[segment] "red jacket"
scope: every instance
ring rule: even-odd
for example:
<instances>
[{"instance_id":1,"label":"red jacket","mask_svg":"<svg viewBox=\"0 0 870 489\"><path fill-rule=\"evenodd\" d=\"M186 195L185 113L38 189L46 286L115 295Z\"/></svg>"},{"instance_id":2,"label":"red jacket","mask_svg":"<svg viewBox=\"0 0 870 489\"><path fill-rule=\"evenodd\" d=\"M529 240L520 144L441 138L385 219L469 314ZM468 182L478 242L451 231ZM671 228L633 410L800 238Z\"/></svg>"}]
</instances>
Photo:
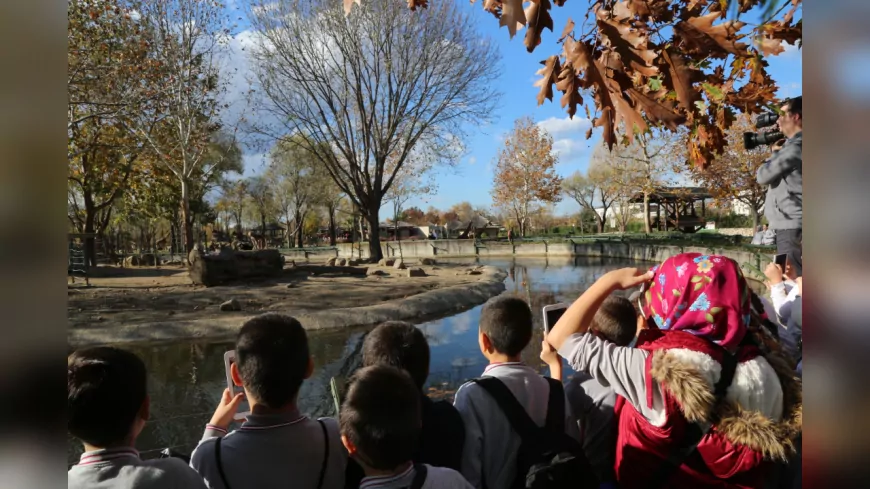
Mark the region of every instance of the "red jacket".
<instances>
[{"instance_id":1,"label":"red jacket","mask_svg":"<svg viewBox=\"0 0 870 489\"><path fill-rule=\"evenodd\" d=\"M792 441L801 428L800 384L790 371L787 363L779 357L764 356L754 346L742 346L738 352L738 366L724 405L719 410L720 421L703 437L696 451L670 478L664 487L687 488L760 488L773 460L784 460L793 450ZM681 331L667 332L648 330L639 339L637 347L650 352L646 366L647 403L652 406L653 381L660 385L665 407L665 417L661 426L654 426L633 406L620 396L616 406L618 432L615 471L621 488L648 488L650 480L681 440L689 419L699 421L710 419L715 401L714 387L719 371L710 367L710 360L720 364L722 350L703 339ZM761 412L779 412L781 408L782 418L775 421Z\"/></svg>"}]
</instances>

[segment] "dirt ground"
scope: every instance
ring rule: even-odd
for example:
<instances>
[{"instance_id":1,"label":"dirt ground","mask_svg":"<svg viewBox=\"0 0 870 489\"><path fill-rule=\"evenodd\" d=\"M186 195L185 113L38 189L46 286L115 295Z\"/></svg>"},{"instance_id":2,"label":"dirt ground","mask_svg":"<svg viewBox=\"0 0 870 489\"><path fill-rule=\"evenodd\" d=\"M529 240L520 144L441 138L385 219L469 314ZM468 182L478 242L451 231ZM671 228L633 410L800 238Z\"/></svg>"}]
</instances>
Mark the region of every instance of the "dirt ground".
<instances>
[{"instance_id":1,"label":"dirt ground","mask_svg":"<svg viewBox=\"0 0 870 489\"><path fill-rule=\"evenodd\" d=\"M210 287L192 285L185 269L178 266L145 267L137 268L100 267L91 273L90 288L79 278L68 286L68 327L72 329L99 329L140 324L241 317L272 311L294 314L367 306L402 298L441 288L478 282L480 275L465 274L475 265L458 263L440 264L433 266L420 266L427 273L426 277L408 278L405 271L395 270L391 267L376 267L385 272L386 276L355 276L344 274L320 273L319 266L286 267L280 277L265 280L241 282L230 285ZM219 304L235 298L243 310L236 312L221 312ZM419 266L411 262L410 267Z\"/></svg>"}]
</instances>

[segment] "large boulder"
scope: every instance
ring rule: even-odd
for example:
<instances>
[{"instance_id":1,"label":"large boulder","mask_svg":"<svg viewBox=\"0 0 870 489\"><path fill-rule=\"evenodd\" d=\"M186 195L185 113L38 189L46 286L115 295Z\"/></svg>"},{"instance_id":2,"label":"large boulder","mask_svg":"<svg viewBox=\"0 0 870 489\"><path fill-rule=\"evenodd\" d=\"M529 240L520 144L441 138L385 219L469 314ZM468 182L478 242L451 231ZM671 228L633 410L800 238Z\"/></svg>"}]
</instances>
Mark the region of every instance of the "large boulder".
<instances>
[{"instance_id":1,"label":"large boulder","mask_svg":"<svg viewBox=\"0 0 870 489\"><path fill-rule=\"evenodd\" d=\"M239 303L236 299L232 299L225 302L220 305L220 311L226 312L233 311L240 311L241 307Z\"/></svg>"},{"instance_id":2,"label":"large boulder","mask_svg":"<svg viewBox=\"0 0 870 489\"><path fill-rule=\"evenodd\" d=\"M408 277L425 277L426 273L420 268L410 268L406 270L407 276Z\"/></svg>"},{"instance_id":3,"label":"large boulder","mask_svg":"<svg viewBox=\"0 0 870 489\"><path fill-rule=\"evenodd\" d=\"M383 271L376 268L370 267L368 269L367 267L366 275L369 276L383 276L387 274Z\"/></svg>"},{"instance_id":4,"label":"large boulder","mask_svg":"<svg viewBox=\"0 0 870 489\"><path fill-rule=\"evenodd\" d=\"M329 258L326 263L326 266L335 266L338 259L335 257L331 257L333 258Z\"/></svg>"},{"instance_id":5,"label":"large boulder","mask_svg":"<svg viewBox=\"0 0 870 489\"><path fill-rule=\"evenodd\" d=\"M354 259L350 259L347 261L347 265L350 266L356 266L360 264L359 260Z\"/></svg>"},{"instance_id":6,"label":"large boulder","mask_svg":"<svg viewBox=\"0 0 870 489\"><path fill-rule=\"evenodd\" d=\"M391 258L382 258L378 263L379 266L384 266L389 267L394 265L395 261L395 259Z\"/></svg>"},{"instance_id":7,"label":"large boulder","mask_svg":"<svg viewBox=\"0 0 870 489\"><path fill-rule=\"evenodd\" d=\"M230 254L208 255L190 255L193 259L189 268L189 274L193 284L211 286L232 282L238 280L262 278L279 276L282 272L283 266L282 258L277 249L268 249L253 251L235 251Z\"/></svg>"},{"instance_id":8,"label":"large boulder","mask_svg":"<svg viewBox=\"0 0 870 489\"><path fill-rule=\"evenodd\" d=\"M420 259L420 265L429 266L433 266L437 263L435 259L431 258L424 258Z\"/></svg>"},{"instance_id":9,"label":"large boulder","mask_svg":"<svg viewBox=\"0 0 870 489\"><path fill-rule=\"evenodd\" d=\"M402 259L397 259L393 265L393 268L397 270L401 270L406 269L406 265L404 263Z\"/></svg>"},{"instance_id":10,"label":"large boulder","mask_svg":"<svg viewBox=\"0 0 870 489\"><path fill-rule=\"evenodd\" d=\"M341 258L336 261L336 265L339 266L346 266L347 264L347 259Z\"/></svg>"}]
</instances>

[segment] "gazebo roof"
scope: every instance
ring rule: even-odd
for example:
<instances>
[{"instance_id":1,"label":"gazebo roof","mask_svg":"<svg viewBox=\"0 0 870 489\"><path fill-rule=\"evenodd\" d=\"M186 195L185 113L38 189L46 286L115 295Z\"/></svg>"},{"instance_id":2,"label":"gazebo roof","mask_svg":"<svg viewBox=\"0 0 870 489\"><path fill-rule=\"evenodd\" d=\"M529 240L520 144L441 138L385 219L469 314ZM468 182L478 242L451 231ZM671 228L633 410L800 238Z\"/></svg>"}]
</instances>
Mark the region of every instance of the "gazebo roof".
<instances>
[{"instance_id":1,"label":"gazebo roof","mask_svg":"<svg viewBox=\"0 0 870 489\"><path fill-rule=\"evenodd\" d=\"M649 196L650 203L694 202L699 200L712 199L713 195L706 189L699 187L661 187L654 190ZM628 201L631 203L643 203L643 192L638 192Z\"/></svg>"}]
</instances>

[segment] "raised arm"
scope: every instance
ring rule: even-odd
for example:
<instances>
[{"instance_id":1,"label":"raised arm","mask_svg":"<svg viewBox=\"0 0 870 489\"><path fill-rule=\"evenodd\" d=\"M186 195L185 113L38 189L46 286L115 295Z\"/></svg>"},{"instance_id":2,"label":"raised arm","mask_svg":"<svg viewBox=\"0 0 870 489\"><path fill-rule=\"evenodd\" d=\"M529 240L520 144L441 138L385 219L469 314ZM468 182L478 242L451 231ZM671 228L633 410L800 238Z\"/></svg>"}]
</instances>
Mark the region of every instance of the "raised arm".
<instances>
[{"instance_id":1,"label":"raised arm","mask_svg":"<svg viewBox=\"0 0 870 489\"><path fill-rule=\"evenodd\" d=\"M648 281L652 279L654 273L636 268L624 268L611 271L602 276L590 287L569 307L546 337L547 342L557 350L561 349L566 340L573 334L586 332L595 314L603 302L613 291L627 289Z\"/></svg>"},{"instance_id":2,"label":"raised arm","mask_svg":"<svg viewBox=\"0 0 870 489\"><path fill-rule=\"evenodd\" d=\"M778 181L785 175L802 165L802 144L793 142L786 145L759 167L757 174L757 182L762 185L769 185Z\"/></svg>"}]
</instances>

